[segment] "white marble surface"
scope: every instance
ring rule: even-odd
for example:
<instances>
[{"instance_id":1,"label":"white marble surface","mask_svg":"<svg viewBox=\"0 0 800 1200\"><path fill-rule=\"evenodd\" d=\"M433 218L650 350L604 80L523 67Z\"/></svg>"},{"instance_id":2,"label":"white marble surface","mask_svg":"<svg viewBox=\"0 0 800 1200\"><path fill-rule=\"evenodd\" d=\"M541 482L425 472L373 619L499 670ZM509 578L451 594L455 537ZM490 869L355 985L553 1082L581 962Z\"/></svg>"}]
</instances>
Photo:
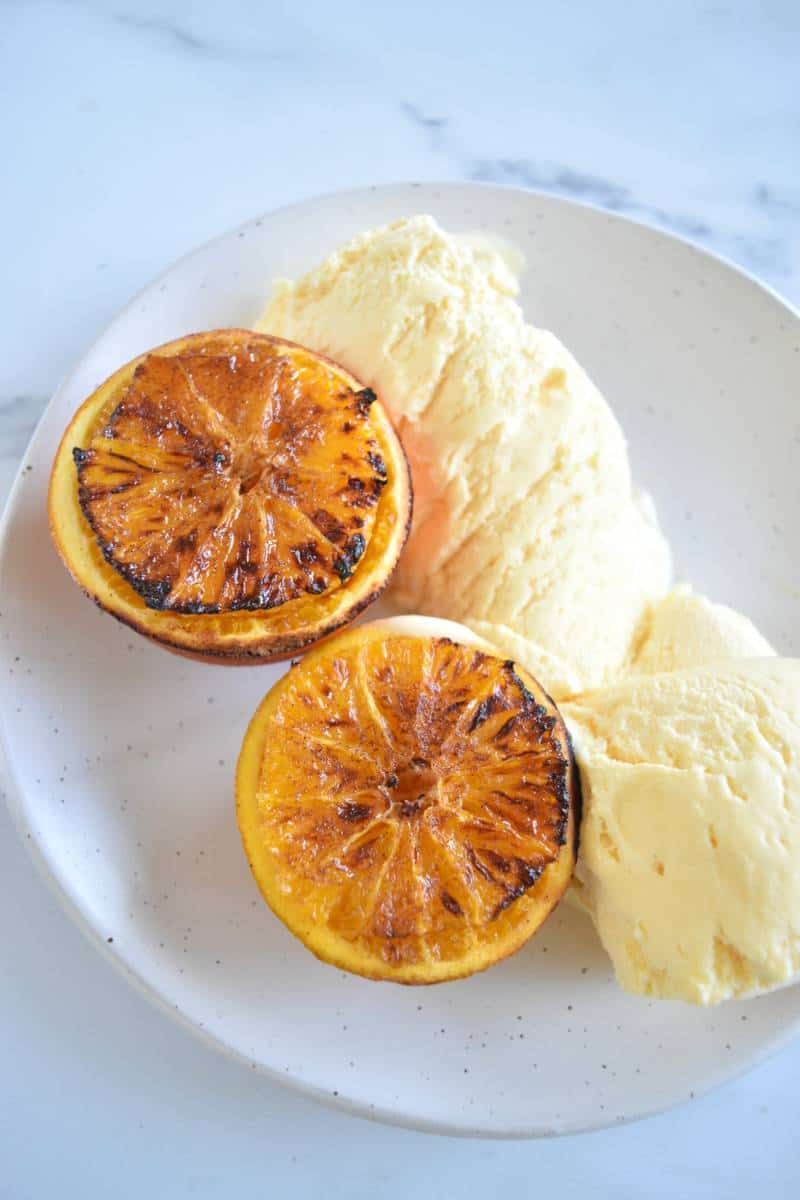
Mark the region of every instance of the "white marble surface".
<instances>
[{"instance_id":1,"label":"white marble surface","mask_svg":"<svg viewBox=\"0 0 800 1200\"><path fill-rule=\"evenodd\" d=\"M686 235L740 263L795 301L800 300L800 85L800 11L795 2L640 5L611 1L542 5L510 0L391 6L362 3L180 3L7 0L0 4L0 134L4 167L0 201L4 247L3 352L0 358L0 497L4 497L38 416L58 380L120 306L146 281L188 248L258 212L319 191L398 179L482 179L544 188L620 211ZM0 993L0 1197L165 1195L228 1196L241 1189L297 1195L443 1197L558 1187L562 1196L743 1196L768 1184L772 1197L795 1197L800 1189L796 1091L800 1044L704 1101L640 1125L546 1144L458 1142L374 1126L319 1108L217 1056L154 1011L83 944L28 864L3 809L0 813L0 928L6 963Z\"/></svg>"}]
</instances>

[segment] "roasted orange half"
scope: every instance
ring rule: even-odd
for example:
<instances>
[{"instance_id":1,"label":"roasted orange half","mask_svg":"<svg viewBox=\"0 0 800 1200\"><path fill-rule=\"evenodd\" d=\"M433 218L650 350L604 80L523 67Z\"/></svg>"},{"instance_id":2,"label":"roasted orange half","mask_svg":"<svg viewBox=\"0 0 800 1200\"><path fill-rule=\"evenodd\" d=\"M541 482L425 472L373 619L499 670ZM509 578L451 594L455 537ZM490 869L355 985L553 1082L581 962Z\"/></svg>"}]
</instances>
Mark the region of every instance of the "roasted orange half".
<instances>
[{"instance_id":1,"label":"roasted orange half","mask_svg":"<svg viewBox=\"0 0 800 1200\"><path fill-rule=\"evenodd\" d=\"M313 649L272 688L255 714L244 739L237 772L237 815L247 857L265 901L296 936L321 959L365 977L417 984L447 981L484 969L516 950L534 933L565 892L574 866L578 782L567 731L555 705L529 674L452 624L421 617L353 627Z\"/></svg>"},{"instance_id":2,"label":"roasted orange half","mask_svg":"<svg viewBox=\"0 0 800 1200\"><path fill-rule=\"evenodd\" d=\"M194 334L160 347L125 365L84 402L64 435L53 466L49 500L50 524L58 550L77 582L104 609L151 639L184 653L227 661L265 661L287 656L347 623L380 594L397 562L410 522L411 486L404 451L378 398L336 364L298 345L241 329Z\"/></svg>"}]
</instances>

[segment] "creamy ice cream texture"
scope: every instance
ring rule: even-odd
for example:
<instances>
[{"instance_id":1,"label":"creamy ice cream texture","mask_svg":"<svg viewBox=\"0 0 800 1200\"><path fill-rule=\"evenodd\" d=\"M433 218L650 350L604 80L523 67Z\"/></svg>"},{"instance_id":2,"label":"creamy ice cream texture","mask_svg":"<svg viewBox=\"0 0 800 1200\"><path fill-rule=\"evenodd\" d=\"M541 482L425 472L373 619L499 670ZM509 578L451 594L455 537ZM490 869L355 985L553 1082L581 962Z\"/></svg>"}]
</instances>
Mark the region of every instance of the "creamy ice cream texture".
<instances>
[{"instance_id":1,"label":"creamy ice cream texture","mask_svg":"<svg viewBox=\"0 0 800 1200\"><path fill-rule=\"evenodd\" d=\"M581 850L572 897L590 913L623 987L637 993L707 1004L760 992L795 980L800 966L800 662L775 658L773 649L747 618L682 586L669 593L651 613L630 674L614 688L588 693L561 706L576 747L584 786Z\"/></svg>"},{"instance_id":2,"label":"creamy ice cream texture","mask_svg":"<svg viewBox=\"0 0 800 1200\"><path fill-rule=\"evenodd\" d=\"M773 987L797 977L800 964L800 663L779 659L748 619L681 586L668 593L670 555L649 508L632 487L624 439L614 416L586 375L556 337L527 325L518 305L514 258L486 244L446 235L432 219L420 216L356 238L297 283L279 283L258 327L329 354L373 386L391 410L412 462L416 494L414 529L391 591L397 608L452 618L529 668L558 699L575 738L586 793L577 888L626 989L705 1004Z\"/></svg>"},{"instance_id":3,"label":"creamy ice cream texture","mask_svg":"<svg viewBox=\"0 0 800 1200\"><path fill-rule=\"evenodd\" d=\"M415 487L415 524L388 597L398 609L445 616L462 622L524 664L556 698L613 681L628 663L652 605L667 590L670 570L668 548L648 510L633 491L624 437L608 405L575 360L553 335L528 325L516 300L517 280L506 257L488 246L449 236L430 217L415 217L358 237L298 282L279 284L257 328L301 342L338 360L377 391L392 413L411 461Z\"/></svg>"},{"instance_id":4,"label":"creamy ice cream texture","mask_svg":"<svg viewBox=\"0 0 800 1200\"><path fill-rule=\"evenodd\" d=\"M675 588L649 613L631 669L635 673L654 673L701 665L725 659L766 657L774 654L774 650L749 619L725 605L713 603L705 597L694 592L689 585L684 584Z\"/></svg>"},{"instance_id":5,"label":"creamy ice cream texture","mask_svg":"<svg viewBox=\"0 0 800 1200\"><path fill-rule=\"evenodd\" d=\"M704 666L629 678L615 687L587 694L561 707L577 747L585 795L577 881L622 985L630 991L706 1004L769 989L797 978L800 965L800 661L774 657L717 661Z\"/></svg>"}]
</instances>

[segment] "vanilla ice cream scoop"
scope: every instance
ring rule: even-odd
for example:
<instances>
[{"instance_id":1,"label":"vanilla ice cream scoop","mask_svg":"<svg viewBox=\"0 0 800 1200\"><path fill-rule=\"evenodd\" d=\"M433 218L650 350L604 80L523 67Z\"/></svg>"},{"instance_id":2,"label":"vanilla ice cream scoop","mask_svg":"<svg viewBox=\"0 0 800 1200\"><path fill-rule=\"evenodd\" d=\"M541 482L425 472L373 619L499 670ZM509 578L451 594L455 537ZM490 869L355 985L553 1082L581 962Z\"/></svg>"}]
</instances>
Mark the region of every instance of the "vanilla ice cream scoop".
<instances>
[{"instance_id":1,"label":"vanilla ice cream scoop","mask_svg":"<svg viewBox=\"0 0 800 1200\"><path fill-rule=\"evenodd\" d=\"M649 614L632 667L635 673L653 673L697 666L724 659L768 657L776 653L747 617L724 605L712 602L704 596L693 591L689 585L682 584L671 591Z\"/></svg>"},{"instance_id":2,"label":"vanilla ice cream scoop","mask_svg":"<svg viewBox=\"0 0 800 1200\"><path fill-rule=\"evenodd\" d=\"M768 990L796 979L800 971L800 660L770 658L723 661L704 667L631 677L615 687L587 694L561 706L573 738L583 780L584 808L577 875L579 887L622 986L632 992L705 1004Z\"/></svg>"},{"instance_id":3,"label":"vanilla ice cream scoop","mask_svg":"<svg viewBox=\"0 0 800 1200\"><path fill-rule=\"evenodd\" d=\"M607 403L558 339L527 324L515 298L517 283L508 260L488 247L447 235L430 217L417 217L359 236L298 282L278 284L258 327L328 354L376 389L394 417L412 466L415 494L414 528L387 596L398 608L460 620L526 666L556 698L609 683L628 665L652 605L667 589L670 571L668 545L633 492L624 436Z\"/></svg>"}]
</instances>

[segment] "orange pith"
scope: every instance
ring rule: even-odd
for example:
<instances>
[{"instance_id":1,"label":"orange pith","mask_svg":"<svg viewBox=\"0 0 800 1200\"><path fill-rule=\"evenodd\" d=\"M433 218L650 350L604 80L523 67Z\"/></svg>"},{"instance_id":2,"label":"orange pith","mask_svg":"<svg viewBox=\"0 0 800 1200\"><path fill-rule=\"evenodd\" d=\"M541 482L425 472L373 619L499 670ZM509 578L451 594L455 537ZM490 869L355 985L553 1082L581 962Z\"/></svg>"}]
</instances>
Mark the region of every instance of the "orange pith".
<instances>
[{"instance_id":1,"label":"orange pith","mask_svg":"<svg viewBox=\"0 0 800 1200\"><path fill-rule=\"evenodd\" d=\"M518 948L535 931L566 889L574 860L573 767L567 734L557 710L533 680L513 664L443 638L387 636L378 625L351 630L314 650L272 689L254 718L244 742L237 779L237 812L246 851L260 889L275 912L319 957L365 976L415 983L435 982L479 971Z\"/></svg>"},{"instance_id":2,"label":"orange pith","mask_svg":"<svg viewBox=\"0 0 800 1200\"><path fill-rule=\"evenodd\" d=\"M171 648L223 659L271 659L296 651L353 618L385 585L402 547L410 515L410 482L402 449L376 396L333 363L291 343L241 330L222 330L177 340L126 365L87 401L69 426L54 464L50 498L51 527L62 557L85 590L116 616Z\"/></svg>"}]
</instances>

